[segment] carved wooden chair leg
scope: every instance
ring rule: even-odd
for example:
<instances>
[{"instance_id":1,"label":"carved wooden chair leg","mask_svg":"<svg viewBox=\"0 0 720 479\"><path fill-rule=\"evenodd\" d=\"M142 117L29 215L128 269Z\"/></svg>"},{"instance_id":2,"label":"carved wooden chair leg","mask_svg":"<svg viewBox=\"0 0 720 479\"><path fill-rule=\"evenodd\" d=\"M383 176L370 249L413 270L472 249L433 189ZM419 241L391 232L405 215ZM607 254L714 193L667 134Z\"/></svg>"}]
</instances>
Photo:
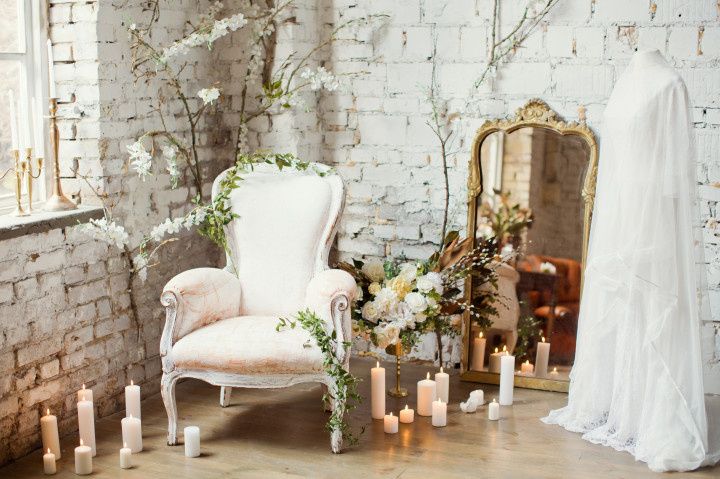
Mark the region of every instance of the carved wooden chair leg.
<instances>
[{"instance_id":1,"label":"carved wooden chair leg","mask_svg":"<svg viewBox=\"0 0 720 479\"><path fill-rule=\"evenodd\" d=\"M220 395L220 406L223 407L228 407L230 403L232 390L232 387L226 386L221 386Z\"/></svg>"},{"instance_id":2,"label":"carved wooden chair leg","mask_svg":"<svg viewBox=\"0 0 720 479\"><path fill-rule=\"evenodd\" d=\"M161 392L168 418L168 445L177 445L177 409L175 395L175 385L178 378L176 374L168 373L170 374L163 374L161 382Z\"/></svg>"}]
</instances>

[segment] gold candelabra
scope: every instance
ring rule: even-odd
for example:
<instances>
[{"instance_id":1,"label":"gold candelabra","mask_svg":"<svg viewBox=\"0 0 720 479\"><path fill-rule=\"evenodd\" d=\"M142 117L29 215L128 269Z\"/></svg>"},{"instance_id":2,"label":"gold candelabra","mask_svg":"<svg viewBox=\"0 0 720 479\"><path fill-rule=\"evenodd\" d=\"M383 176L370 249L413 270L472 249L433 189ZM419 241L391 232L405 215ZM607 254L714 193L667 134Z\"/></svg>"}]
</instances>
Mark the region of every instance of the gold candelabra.
<instances>
[{"instance_id":1,"label":"gold candelabra","mask_svg":"<svg viewBox=\"0 0 720 479\"><path fill-rule=\"evenodd\" d=\"M44 208L47 211L63 211L76 209L77 205L64 195L61 184L59 162L59 130L57 124L57 113L58 107L56 98L51 98L49 107L50 131L53 165L52 195L47 199Z\"/></svg>"},{"instance_id":2,"label":"gold candelabra","mask_svg":"<svg viewBox=\"0 0 720 479\"><path fill-rule=\"evenodd\" d=\"M15 177L14 185L16 204L15 210L11 214L14 216L26 216L33 212L33 185L32 180L40 177L43 167L43 158L37 158L37 171L35 174L32 163L32 148L26 148L25 160L20 160L20 151L16 149L11 150L14 161L13 166L0 175L0 180L10 173L14 173ZM23 179L25 181L27 196L27 210L23 208L22 201L22 193Z\"/></svg>"}]
</instances>

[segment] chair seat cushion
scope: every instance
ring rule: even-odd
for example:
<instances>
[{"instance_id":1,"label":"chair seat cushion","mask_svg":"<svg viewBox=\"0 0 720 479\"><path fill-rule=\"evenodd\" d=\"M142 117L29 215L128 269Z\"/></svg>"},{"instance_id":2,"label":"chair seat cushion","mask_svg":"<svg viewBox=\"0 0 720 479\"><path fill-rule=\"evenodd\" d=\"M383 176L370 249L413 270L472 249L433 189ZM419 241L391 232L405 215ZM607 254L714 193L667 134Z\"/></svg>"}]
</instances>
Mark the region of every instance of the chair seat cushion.
<instances>
[{"instance_id":1,"label":"chair seat cushion","mask_svg":"<svg viewBox=\"0 0 720 479\"><path fill-rule=\"evenodd\" d=\"M278 318L271 316L241 316L218 321L194 331L181 339L172 347L172 358L177 368L193 370L205 370L248 375L314 373L323 372L323 359L322 352L307 331L298 326L277 331Z\"/></svg>"}]
</instances>

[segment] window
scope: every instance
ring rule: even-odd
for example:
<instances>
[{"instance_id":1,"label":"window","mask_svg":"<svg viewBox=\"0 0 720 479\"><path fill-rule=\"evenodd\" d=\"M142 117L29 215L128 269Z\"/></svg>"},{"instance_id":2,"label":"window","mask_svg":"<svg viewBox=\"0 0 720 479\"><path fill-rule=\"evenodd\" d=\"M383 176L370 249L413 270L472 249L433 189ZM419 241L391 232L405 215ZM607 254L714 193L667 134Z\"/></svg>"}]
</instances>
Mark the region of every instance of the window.
<instances>
[{"instance_id":1,"label":"window","mask_svg":"<svg viewBox=\"0 0 720 479\"><path fill-rule=\"evenodd\" d=\"M11 155L10 110L8 95L9 90L13 90L18 107L18 120L22 131L26 122L30 121L32 125L29 141L34 148L36 140L43 141L43 149L46 153L46 126L43 119L47 110L44 92L47 92L43 50L45 38L42 5L45 3L32 0L0 0L0 175L13 166L14 160ZM0 214L6 213L15 207L15 176L10 172L0 183ZM46 183L43 176L33 182L33 203L44 199ZM23 206L26 206L26 186L23 184ZM37 162L33 160L33 169L37 174ZM36 106L32 107L32 98L36 98ZM44 158L46 165L50 162Z\"/></svg>"}]
</instances>

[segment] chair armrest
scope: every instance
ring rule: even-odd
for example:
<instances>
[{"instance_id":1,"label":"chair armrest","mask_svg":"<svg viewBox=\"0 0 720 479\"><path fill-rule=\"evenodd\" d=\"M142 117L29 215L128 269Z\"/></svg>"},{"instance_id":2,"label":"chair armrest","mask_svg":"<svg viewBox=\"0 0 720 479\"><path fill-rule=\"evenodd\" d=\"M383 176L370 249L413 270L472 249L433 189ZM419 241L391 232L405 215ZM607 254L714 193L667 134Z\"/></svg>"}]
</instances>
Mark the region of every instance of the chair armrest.
<instances>
[{"instance_id":1,"label":"chair armrest","mask_svg":"<svg viewBox=\"0 0 720 479\"><path fill-rule=\"evenodd\" d=\"M341 362L345 362L349 357L343 343L351 339L351 314L350 306L357 293L357 286L353 277L345 271L337 269L329 269L316 274L308 285L306 295L306 306L333 327L336 333L337 345L336 355Z\"/></svg>"},{"instance_id":2,"label":"chair armrest","mask_svg":"<svg viewBox=\"0 0 720 479\"><path fill-rule=\"evenodd\" d=\"M166 285L161 296L161 304L166 307L166 321L162 335L160 349L160 353L162 357L166 356L172 344L191 332L216 321L240 315L241 309L241 285L237 277L231 273L221 269L213 268L197 268L180 273L171 279Z\"/></svg>"}]
</instances>

